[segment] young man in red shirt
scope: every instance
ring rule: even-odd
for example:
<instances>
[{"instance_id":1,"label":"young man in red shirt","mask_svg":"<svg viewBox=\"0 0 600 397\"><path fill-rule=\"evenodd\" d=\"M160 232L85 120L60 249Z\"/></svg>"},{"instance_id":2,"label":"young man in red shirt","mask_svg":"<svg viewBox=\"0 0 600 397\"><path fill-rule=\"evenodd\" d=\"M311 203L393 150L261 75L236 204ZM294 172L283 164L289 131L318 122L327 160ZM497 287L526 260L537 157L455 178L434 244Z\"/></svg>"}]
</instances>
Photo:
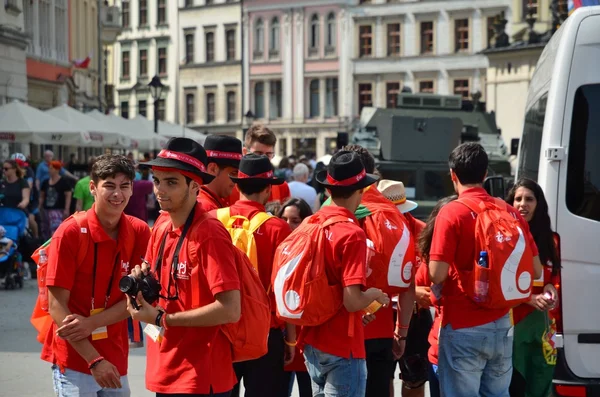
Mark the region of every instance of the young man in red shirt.
<instances>
[{"instance_id":1,"label":"young man in red shirt","mask_svg":"<svg viewBox=\"0 0 600 397\"><path fill-rule=\"evenodd\" d=\"M376 300L385 306L389 304L389 297L379 289L373 288L362 291L366 285L366 258L367 254L366 235L359 225L355 213L360 203L364 189L376 182L378 178L366 172L362 162L356 152L340 151L333 156L326 170L319 172L314 178L329 190L331 197L331 204L322 208L315 215L326 219L336 216L343 216L349 221L336 223L324 229L327 240L323 251L317 254L324 255L326 272L330 285L338 285L343 292L343 306L336 315L322 325L311 327L303 327L301 334L304 345L304 353L315 396L332 395L342 395L350 397L363 397L366 391L367 373L364 331L361 311Z\"/></svg>"},{"instance_id":2,"label":"young man in red shirt","mask_svg":"<svg viewBox=\"0 0 600 397\"><path fill-rule=\"evenodd\" d=\"M284 324L277 319L275 313L275 300L271 285L271 276L273 268L273 262L276 248L291 232L289 225L280 218L272 217L267 220L254 232L254 236L258 255L258 273L265 290L270 293L269 297L272 304L271 327L268 343L268 354L258 359L234 364L238 380L244 379L245 397L277 397L284 377L284 366L293 360L296 340L295 326L287 324L285 337L283 331ZM230 216L242 216L250 220L258 214L265 211L265 205L271 194L272 188L283 183L283 179L274 177L274 172L272 164L267 156L254 154L248 154L241 159L238 176L232 178L240 192L240 199L230 207ZM239 385L231 395L235 396L239 395Z\"/></svg>"},{"instance_id":3,"label":"young man in red shirt","mask_svg":"<svg viewBox=\"0 0 600 397\"><path fill-rule=\"evenodd\" d=\"M250 153L267 156L271 160L275 157L275 147L277 140L276 135L268 128L261 124L253 124L248 130L245 136L243 151L243 155ZM266 211L272 214L277 214L282 205L291 197L289 186L285 180L282 184L272 186L271 193L265 205ZM229 200L230 205L233 205L240 197L238 189L234 189Z\"/></svg>"},{"instance_id":4,"label":"young man in red shirt","mask_svg":"<svg viewBox=\"0 0 600 397\"><path fill-rule=\"evenodd\" d=\"M235 261L235 248L228 233L219 221L207 213L196 200L201 185L214 179L206 170L207 157L205 150L196 141L186 138L172 138L154 160L142 164L152 168L155 193L161 209L170 215L158 226L153 229L143 268L136 267L131 275L140 279L142 272L149 272L160 281L161 288L158 309L145 301L141 293L137 297L139 310L128 301L128 309L134 319L147 323L155 332L154 338L148 337L146 377L146 387L158 396L181 395L228 397L237 381L233 370L231 345L224 333L220 331L220 325L237 322L240 317L240 284Z\"/></svg>"},{"instance_id":5,"label":"young man in red shirt","mask_svg":"<svg viewBox=\"0 0 600 397\"><path fill-rule=\"evenodd\" d=\"M406 344L406 338L415 300L414 282L405 293L400 294L398 311L402 315L394 323L394 311L392 306L380 308L375 315L367 316L367 321L372 320L365 325L365 344L368 375L365 397L378 397L390 392L390 379L394 379L395 364L394 351L398 358L403 354ZM361 204L355 214L361 226L365 232L364 220L373 214L368 210L370 202L382 206L382 202L389 203L389 208L397 216L388 220L391 224L391 228L385 230L396 237L395 243L399 242L402 237L402 229L394 228L393 224L403 222L408 227L406 220L402 214L396 211L395 206L381 194L377 187L373 186L366 189L361 200ZM368 150L359 145L347 145L343 149L357 153L363 164L367 173L374 173L376 169L374 157ZM382 237L366 235L373 241ZM415 257L410 259L415 266ZM413 239L416 239L415 235L410 231ZM389 252L389 261L393 252Z\"/></svg>"},{"instance_id":6,"label":"young man in red shirt","mask_svg":"<svg viewBox=\"0 0 600 397\"><path fill-rule=\"evenodd\" d=\"M208 161L207 172L215 177L210 183L201 186L198 200L202 203L205 210L210 211L229 206L228 200L235 186L229 176L236 176L240 161L242 157L242 143L237 138L223 135L208 135L204 143L204 147L207 153Z\"/></svg>"},{"instance_id":7,"label":"young man in red shirt","mask_svg":"<svg viewBox=\"0 0 600 397\"><path fill-rule=\"evenodd\" d=\"M138 219L123 213L131 195L135 171L133 163L124 156L104 155L99 157L92 168L89 188L95 200L95 205L77 220L73 216L64 221L55 232L48 248L48 260L46 282L48 289L49 314L55 322L47 334L40 358L53 364L54 389L57 396L130 396L127 378L129 341L126 320L129 316L123 294L119 291L119 279L128 273L131 267L140 263L150 237L148 225Z\"/></svg>"},{"instance_id":8,"label":"young man in red shirt","mask_svg":"<svg viewBox=\"0 0 600 397\"><path fill-rule=\"evenodd\" d=\"M430 252L429 273L433 284L443 284L442 295L444 306L439 343L439 375L441 395L446 397L487 396L509 396L509 389L512 373L513 330L509 316L509 309L487 309L477 304L467 296L458 278L466 272L472 272L479 253L475 251L475 228L477 216L465 205L457 201L452 201L441 208L436 220ZM470 142L458 146L449 156L450 175L459 199L466 198L481 201L494 201L483 188L488 166L488 158L483 146ZM508 212L519 221L528 244L532 249L535 279L541 274L542 268L537 249L527 223L517 210L509 206Z\"/></svg>"}]
</instances>

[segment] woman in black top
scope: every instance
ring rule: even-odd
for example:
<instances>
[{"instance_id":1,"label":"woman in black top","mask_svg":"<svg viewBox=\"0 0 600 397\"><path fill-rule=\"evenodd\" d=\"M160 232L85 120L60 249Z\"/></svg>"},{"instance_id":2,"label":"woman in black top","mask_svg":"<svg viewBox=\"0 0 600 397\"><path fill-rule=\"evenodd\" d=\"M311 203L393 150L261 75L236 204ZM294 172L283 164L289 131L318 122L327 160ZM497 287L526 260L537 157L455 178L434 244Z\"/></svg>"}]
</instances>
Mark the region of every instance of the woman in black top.
<instances>
[{"instance_id":1,"label":"woman in black top","mask_svg":"<svg viewBox=\"0 0 600 397\"><path fill-rule=\"evenodd\" d=\"M50 178L43 182L40 193L40 210L42 214L42 234L45 239L50 238L54 232L62 222L65 219L70 215L70 209L72 194L72 188L70 183L59 175L63 164L59 161L51 161L49 168L49 172Z\"/></svg>"},{"instance_id":2,"label":"woman in black top","mask_svg":"<svg viewBox=\"0 0 600 397\"><path fill-rule=\"evenodd\" d=\"M30 189L28 184L24 178L24 170L21 169L15 160L6 160L3 164L3 177L0 183L0 205L6 207L13 208L17 208L25 211L29 203Z\"/></svg>"}]
</instances>

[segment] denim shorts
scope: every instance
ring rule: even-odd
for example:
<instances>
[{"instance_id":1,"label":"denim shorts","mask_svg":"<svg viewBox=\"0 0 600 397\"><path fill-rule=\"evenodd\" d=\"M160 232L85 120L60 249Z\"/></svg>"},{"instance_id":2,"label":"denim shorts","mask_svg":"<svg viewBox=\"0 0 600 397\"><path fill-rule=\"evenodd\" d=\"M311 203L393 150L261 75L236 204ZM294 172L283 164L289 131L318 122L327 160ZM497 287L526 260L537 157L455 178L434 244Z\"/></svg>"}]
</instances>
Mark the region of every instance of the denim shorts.
<instances>
[{"instance_id":1,"label":"denim shorts","mask_svg":"<svg viewBox=\"0 0 600 397\"><path fill-rule=\"evenodd\" d=\"M306 360L306 366L311 379L313 393L313 397L364 397L366 390L367 374L366 359L344 358L332 355L321 351L309 345L305 345L304 355Z\"/></svg>"},{"instance_id":2,"label":"denim shorts","mask_svg":"<svg viewBox=\"0 0 600 397\"><path fill-rule=\"evenodd\" d=\"M441 397L509 397L509 387L512 375L513 330L508 314L498 320L479 326L454 330L449 324L441 329L439 341L439 355L438 360Z\"/></svg>"},{"instance_id":3,"label":"denim shorts","mask_svg":"<svg viewBox=\"0 0 600 397\"><path fill-rule=\"evenodd\" d=\"M120 379L122 387L118 389L101 388L92 375L86 374L68 369L61 373L60 368L56 365L52 365L54 391L57 397L129 397L131 394L127 377L123 375Z\"/></svg>"}]
</instances>

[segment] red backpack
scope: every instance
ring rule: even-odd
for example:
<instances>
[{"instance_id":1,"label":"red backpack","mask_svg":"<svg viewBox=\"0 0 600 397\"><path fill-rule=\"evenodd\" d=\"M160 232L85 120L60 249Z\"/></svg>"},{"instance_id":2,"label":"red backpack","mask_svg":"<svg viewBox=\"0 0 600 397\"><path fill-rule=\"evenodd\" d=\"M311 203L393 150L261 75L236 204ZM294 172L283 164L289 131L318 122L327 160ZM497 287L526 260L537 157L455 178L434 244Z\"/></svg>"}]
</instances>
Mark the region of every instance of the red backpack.
<instances>
[{"instance_id":1,"label":"red backpack","mask_svg":"<svg viewBox=\"0 0 600 397\"><path fill-rule=\"evenodd\" d=\"M534 271L532 250L520 222L513 215L508 212L508 205L503 201L496 198L494 202L460 198L456 201L466 206L477 215L475 231L475 253L486 251L488 256L488 265L487 269L478 265L479 254L474 260L474 272L458 272L464 289L467 295L483 307L491 309L505 309L514 307L521 303L528 301L531 295ZM476 301L475 284L479 277L480 272L486 273L489 284L486 302Z\"/></svg>"},{"instance_id":2,"label":"red backpack","mask_svg":"<svg viewBox=\"0 0 600 397\"><path fill-rule=\"evenodd\" d=\"M234 247L236 255L235 261L240 282L241 316L239 322L222 325L221 330L231 343L233 362L245 361L260 358L268 352L268 339L270 328L271 311L268 296L260 280L258 273L246 255L236 247ZM194 309L200 307L199 288L192 288L192 305ZM198 271L193 271L191 275L193 287L200 284ZM193 226L198 228L205 219L212 218L212 214L204 213L200 221ZM190 249L189 254L190 260L198 263L197 253ZM172 224L165 222L160 232L161 237L166 232L166 228Z\"/></svg>"},{"instance_id":3,"label":"red backpack","mask_svg":"<svg viewBox=\"0 0 600 397\"><path fill-rule=\"evenodd\" d=\"M362 221L362 227L366 234L367 238L373 242L373 254L368 262L367 277L367 286L378 288L389 294L393 294L405 292L413 282L416 269L415 258L414 239L402 216L392 204L382 203L362 202L372 213Z\"/></svg>"},{"instance_id":4,"label":"red backpack","mask_svg":"<svg viewBox=\"0 0 600 397\"><path fill-rule=\"evenodd\" d=\"M324 250L326 237L325 228L339 222L352 222L348 217L336 216L326 219L317 214L308 218L281 243L276 250L273 267L272 282L277 308L276 312L279 319L299 326L316 326L324 323L334 316L340 309L343 303L343 293L340 285L330 285L325 270Z\"/></svg>"},{"instance_id":5,"label":"red backpack","mask_svg":"<svg viewBox=\"0 0 600 397\"><path fill-rule=\"evenodd\" d=\"M31 323L38 332L37 339L40 343L44 343L47 333L52 326L53 321L48 311L48 291L46 283L46 276L48 260L47 254L51 239L49 239L32 254L31 258L37 265L37 272L38 294L30 320ZM81 264L85 259L91 241L88 225L87 216L85 211L81 211L71 215L76 221L80 230L78 247L81 247L76 254L77 258L77 264Z\"/></svg>"}]
</instances>

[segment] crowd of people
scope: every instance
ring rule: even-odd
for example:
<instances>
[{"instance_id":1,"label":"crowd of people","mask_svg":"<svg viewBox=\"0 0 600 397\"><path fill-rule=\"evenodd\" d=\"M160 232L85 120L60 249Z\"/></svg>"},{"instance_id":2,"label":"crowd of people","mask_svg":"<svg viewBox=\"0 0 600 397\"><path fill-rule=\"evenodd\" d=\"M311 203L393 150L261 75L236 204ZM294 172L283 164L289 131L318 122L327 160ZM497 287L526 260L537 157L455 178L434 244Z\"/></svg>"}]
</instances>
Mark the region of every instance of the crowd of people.
<instances>
[{"instance_id":1,"label":"crowd of people","mask_svg":"<svg viewBox=\"0 0 600 397\"><path fill-rule=\"evenodd\" d=\"M247 397L288 397L296 380L301 396L393 396L395 368L400 367L403 396L423 396L426 381L432 396L549 396L556 355L551 339L559 296L552 279L560 272L560 260L542 190L533 180L516 182L503 205L482 188L487 171L487 154L478 143L461 144L449 156L450 177L458 194L440 200L425 223L409 214L418 204L407 200L402 181L380 180L372 154L356 144L341 148L326 165L297 164L273 169L275 134L264 125L256 124L249 129L243 142L228 136L208 136L203 146L187 138L173 138L155 158L135 163L124 155L102 155L90 162L89 175L75 184L65 182L71 175L48 151L34 174L20 153L3 163L2 204L27 211L31 222L41 223L41 236L53 236L47 251L46 285L51 326L43 336L42 359L51 363L56 396L131 396L127 379L128 351L132 329L144 322L147 348L146 387L158 396L238 396L241 381ZM310 252L311 260L318 261L339 304L331 315L318 324L304 325L285 317L291 291L285 294L285 308L277 297L281 286L274 286L281 244L292 248L297 235L311 222L319 224L324 234L319 252ZM526 272L532 285L518 284L521 294L514 305L505 297L502 305L483 304L470 286L481 263L480 221L486 208L509 216L505 230L515 230L522 247L519 259L505 261ZM252 232L256 248L255 269L270 302L271 314L266 354L253 360L234 362L231 343L221 327L241 321L244 285L230 229L243 228L260 218ZM126 299L118 279L127 276L148 287L154 278L161 286L156 302L148 302L142 291ZM486 254L489 270L503 267L493 245ZM148 224L151 200L156 200L161 210L151 229ZM485 292L495 299L506 291L494 289L492 272L488 276ZM76 199L75 209L87 212L71 217L71 198ZM496 237L498 243L511 243L510 235Z\"/></svg>"}]
</instances>

